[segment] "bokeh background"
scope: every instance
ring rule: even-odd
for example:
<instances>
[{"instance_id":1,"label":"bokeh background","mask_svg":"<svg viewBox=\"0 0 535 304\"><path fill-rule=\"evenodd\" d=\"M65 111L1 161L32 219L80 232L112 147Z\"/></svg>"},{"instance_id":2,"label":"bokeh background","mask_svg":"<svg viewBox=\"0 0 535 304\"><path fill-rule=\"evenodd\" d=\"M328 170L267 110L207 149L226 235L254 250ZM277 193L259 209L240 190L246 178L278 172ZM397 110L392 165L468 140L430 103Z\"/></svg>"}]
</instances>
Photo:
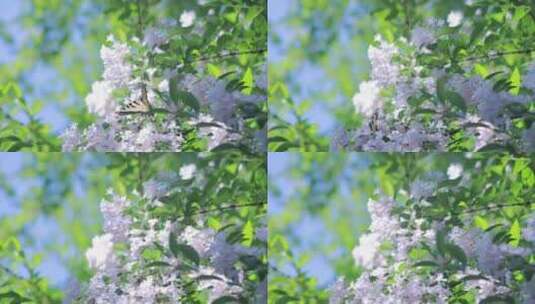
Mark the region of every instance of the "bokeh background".
<instances>
[{"instance_id":1,"label":"bokeh background","mask_svg":"<svg viewBox=\"0 0 535 304\"><path fill-rule=\"evenodd\" d=\"M68 290L76 285L70 283L89 279L90 273L86 264L84 252L91 244L91 238L100 232L101 217L99 210L99 202L105 195L107 188L119 184L113 181L121 180L117 170L112 167L119 164L119 159L112 160L105 155L87 153L81 154L55 153L0 153L0 243L5 246L10 238L17 239L26 257L28 264L12 256L13 252L5 251L0 253L0 265L6 267L23 278L31 278L30 268L47 281L48 286L55 291ZM0 278L4 281L9 279L8 273L0 270Z\"/></svg>"},{"instance_id":2,"label":"bokeh background","mask_svg":"<svg viewBox=\"0 0 535 304\"><path fill-rule=\"evenodd\" d=\"M370 8L356 1L338 0L331 1L283 0L273 0L268 2L269 36L268 40L269 50L269 71L271 91L270 106L272 128L282 122L290 124L302 129L302 136L316 137L308 139L324 150L328 142L327 138L320 139L317 135L327 137L340 125L339 119L354 120L349 114L353 113L351 97L355 92L358 82L366 76L369 65L366 60L366 49L369 38L358 29L370 22L369 12ZM279 85L285 88L279 90Z\"/></svg>"},{"instance_id":3,"label":"bokeh background","mask_svg":"<svg viewBox=\"0 0 535 304\"><path fill-rule=\"evenodd\" d=\"M0 0L0 72L0 81L6 88L9 83L17 85L35 119L48 127L43 134L59 135L68 125L70 121L79 121L83 125L92 120L86 112L84 99L102 70L99 51L101 45L110 31L120 29L121 25L117 17L104 14L104 1L71 0L67 1L57 0L22 0L18 1ZM2 114L8 114L22 124L29 124L31 117L20 109L20 104L6 104L10 100L2 98Z\"/></svg>"}]
</instances>

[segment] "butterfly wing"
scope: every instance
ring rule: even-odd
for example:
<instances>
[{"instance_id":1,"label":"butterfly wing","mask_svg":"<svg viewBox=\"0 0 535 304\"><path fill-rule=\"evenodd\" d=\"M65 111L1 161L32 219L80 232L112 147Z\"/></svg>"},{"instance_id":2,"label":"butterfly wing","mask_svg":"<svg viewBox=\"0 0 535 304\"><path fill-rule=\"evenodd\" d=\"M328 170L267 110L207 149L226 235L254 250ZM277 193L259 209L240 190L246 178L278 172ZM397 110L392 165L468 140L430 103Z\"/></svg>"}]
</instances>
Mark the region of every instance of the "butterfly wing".
<instances>
[{"instance_id":1,"label":"butterfly wing","mask_svg":"<svg viewBox=\"0 0 535 304\"><path fill-rule=\"evenodd\" d=\"M118 112L118 114L129 114L144 113L148 113L150 110L147 104L142 100L135 100L128 103L121 108Z\"/></svg>"},{"instance_id":2,"label":"butterfly wing","mask_svg":"<svg viewBox=\"0 0 535 304\"><path fill-rule=\"evenodd\" d=\"M120 114L124 115L129 114L140 114L149 113L151 109L150 110L150 105L148 99L147 91L145 86L142 86L142 94L141 99L136 100L132 101L129 102L120 109L117 113Z\"/></svg>"}]
</instances>

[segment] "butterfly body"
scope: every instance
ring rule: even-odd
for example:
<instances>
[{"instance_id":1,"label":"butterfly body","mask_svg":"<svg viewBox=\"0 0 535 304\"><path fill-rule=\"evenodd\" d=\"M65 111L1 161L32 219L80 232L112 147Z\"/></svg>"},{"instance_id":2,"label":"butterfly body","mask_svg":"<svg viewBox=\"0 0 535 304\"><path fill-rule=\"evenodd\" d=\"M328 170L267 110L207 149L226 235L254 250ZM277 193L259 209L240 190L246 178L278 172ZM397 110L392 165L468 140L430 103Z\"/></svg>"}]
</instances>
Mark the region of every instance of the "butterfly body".
<instances>
[{"instance_id":1,"label":"butterfly body","mask_svg":"<svg viewBox=\"0 0 535 304\"><path fill-rule=\"evenodd\" d=\"M370 120L369 121L369 129L374 132L380 131L379 130L379 126L378 124L379 116L377 112L375 112L372 116Z\"/></svg>"}]
</instances>

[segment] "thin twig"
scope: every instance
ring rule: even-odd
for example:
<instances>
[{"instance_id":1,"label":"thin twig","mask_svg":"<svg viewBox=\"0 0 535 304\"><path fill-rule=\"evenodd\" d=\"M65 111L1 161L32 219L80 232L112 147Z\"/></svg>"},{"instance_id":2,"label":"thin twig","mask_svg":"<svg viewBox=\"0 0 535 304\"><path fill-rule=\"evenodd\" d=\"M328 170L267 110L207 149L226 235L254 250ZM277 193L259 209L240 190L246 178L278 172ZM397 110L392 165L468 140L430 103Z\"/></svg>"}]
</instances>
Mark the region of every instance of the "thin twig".
<instances>
[{"instance_id":1,"label":"thin twig","mask_svg":"<svg viewBox=\"0 0 535 304\"><path fill-rule=\"evenodd\" d=\"M139 32L138 36L142 39L144 34L144 26L142 14L142 1L144 0L137 0L138 21L138 32ZM142 80L141 84L142 94L142 98L147 98L147 89L145 81L146 81L146 75L144 72L142 75L143 82ZM150 109L150 105L149 103L149 107Z\"/></svg>"},{"instance_id":2,"label":"thin twig","mask_svg":"<svg viewBox=\"0 0 535 304\"><path fill-rule=\"evenodd\" d=\"M485 210L499 209L507 207L522 206L528 206L534 204L533 202L529 202L528 203L524 203L504 204L497 204L491 205L484 207L470 209L464 210L461 212L456 212L452 214L458 215L467 213L471 213L480 211Z\"/></svg>"},{"instance_id":3,"label":"thin twig","mask_svg":"<svg viewBox=\"0 0 535 304\"><path fill-rule=\"evenodd\" d=\"M141 153L138 153L138 189L139 187L138 191L143 197L143 182L144 178L143 173L144 170L143 165L143 157Z\"/></svg>"},{"instance_id":4,"label":"thin twig","mask_svg":"<svg viewBox=\"0 0 535 304\"><path fill-rule=\"evenodd\" d=\"M535 49L525 49L523 50L505 51L492 54L488 54L480 56L476 56L470 57L460 60L460 62L477 61L475 60L486 59L494 59L502 56L518 54L528 54L534 52L535 52Z\"/></svg>"},{"instance_id":5,"label":"thin twig","mask_svg":"<svg viewBox=\"0 0 535 304\"><path fill-rule=\"evenodd\" d=\"M143 18L141 12L142 11L141 4L142 0L137 0L137 4L138 22L138 30L140 38L143 33Z\"/></svg>"},{"instance_id":6,"label":"thin twig","mask_svg":"<svg viewBox=\"0 0 535 304\"><path fill-rule=\"evenodd\" d=\"M0 264L0 269L6 273L20 280L26 280L26 278L25 278L20 275L19 275L10 269L5 266L1 265Z\"/></svg>"},{"instance_id":7,"label":"thin twig","mask_svg":"<svg viewBox=\"0 0 535 304\"><path fill-rule=\"evenodd\" d=\"M405 24L407 28L407 32L410 32L411 28L410 11L410 7L409 0L405 0L404 2L405 14Z\"/></svg>"},{"instance_id":8,"label":"thin twig","mask_svg":"<svg viewBox=\"0 0 535 304\"><path fill-rule=\"evenodd\" d=\"M191 214L189 215L198 215L205 214L213 212L222 211L230 209L236 209L244 207L262 206L268 204L265 202L262 202L258 203L238 204L234 204L208 209L203 209L198 211Z\"/></svg>"},{"instance_id":9,"label":"thin twig","mask_svg":"<svg viewBox=\"0 0 535 304\"><path fill-rule=\"evenodd\" d=\"M236 204L233 204L215 208L207 209L202 209L196 212L187 215L188 217L193 216L207 214L213 212L218 212L231 209L236 209L246 207L259 207L268 203L266 202L262 202L260 203ZM184 220L187 216L183 216L176 219L176 221L180 221Z\"/></svg>"},{"instance_id":10,"label":"thin twig","mask_svg":"<svg viewBox=\"0 0 535 304\"><path fill-rule=\"evenodd\" d=\"M261 54L267 52L267 49L257 49L253 50L241 51L236 51L210 56L201 57L193 60L189 61L190 63L197 62L207 61L221 59L231 57L248 54Z\"/></svg>"}]
</instances>

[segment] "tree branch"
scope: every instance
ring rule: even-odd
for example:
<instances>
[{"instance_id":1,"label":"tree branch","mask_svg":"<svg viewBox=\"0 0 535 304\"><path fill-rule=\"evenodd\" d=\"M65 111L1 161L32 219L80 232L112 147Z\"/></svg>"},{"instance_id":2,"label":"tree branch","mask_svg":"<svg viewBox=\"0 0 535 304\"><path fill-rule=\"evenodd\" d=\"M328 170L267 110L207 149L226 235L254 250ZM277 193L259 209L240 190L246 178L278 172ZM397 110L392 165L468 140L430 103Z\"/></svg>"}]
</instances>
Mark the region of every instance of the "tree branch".
<instances>
[{"instance_id":1,"label":"tree branch","mask_svg":"<svg viewBox=\"0 0 535 304\"><path fill-rule=\"evenodd\" d=\"M141 40L143 40L144 30L144 26L142 14L142 2L145 0L137 0L137 4L138 22L138 35ZM142 94L142 98L147 98L146 88L145 79L146 81L146 76L145 71L142 75L142 77L143 81L141 82ZM150 103L149 106L150 108Z\"/></svg>"},{"instance_id":2,"label":"tree branch","mask_svg":"<svg viewBox=\"0 0 535 304\"><path fill-rule=\"evenodd\" d=\"M411 29L411 25L410 14L411 9L410 5L409 0L405 0L403 3L405 11L405 17L404 15L405 20L405 24L407 32L407 34L410 33Z\"/></svg>"},{"instance_id":3,"label":"tree branch","mask_svg":"<svg viewBox=\"0 0 535 304\"><path fill-rule=\"evenodd\" d=\"M142 0L137 0L137 4L138 22L138 30L140 38L143 34L143 30L144 24L143 26L142 8Z\"/></svg>"},{"instance_id":4,"label":"tree branch","mask_svg":"<svg viewBox=\"0 0 535 304\"><path fill-rule=\"evenodd\" d=\"M20 280L26 280L26 278L25 278L20 275L19 275L7 267L2 265L0 265L0 270L1 270L9 275L10 275Z\"/></svg>"},{"instance_id":5,"label":"tree branch","mask_svg":"<svg viewBox=\"0 0 535 304\"><path fill-rule=\"evenodd\" d=\"M208 209L202 209L198 211L191 214L189 215L198 215L227 210L232 209L236 209L245 207L249 207L262 206L268 204L265 202L262 202L258 203L238 204L233 204L214 208Z\"/></svg>"},{"instance_id":6,"label":"tree branch","mask_svg":"<svg viewBox=\"0 0 535 304\"><path fill-rule=\"evenodd\" d=\"M474 61L482 59L494 59L502 56L518 54L528 54L534 52L535 52L535 48L531 49L527 49L511 51L503 51L497 52L493 54L485 54L487 55L469 57L461 60L460 62L465 62Z\"/></svg>"},{"instance_id":7,"label":"tree branch","mask_svg":"<svg viewBox=\"0 0 535 304\"><path fill-rule=\"evenodd\" d=\"M211 56L208 56L202 57L189 61L190 63L206 61L221 59L231 57L248 54L261 54L267 52L267 49L254 49L256 50L238 51L234 51Z\"/></svg>"},{"instance_id":8,"label":"tree branch","mask_svg":"<svg viewBox=\"0 0 535 304\"><path fill-rule=\"evenodd\" d=\"M458 215L472 213L485 210L501 209L502 208L519 206L523 206L527 207L535 203L531 202L526 202L528 203L524 203L504 204L496 204L483 207L470 209L464 210L460 212L455 212L452 214Z\"/></svg>"},{"instance_id":9,"label":"tree branch","mask_svg":"<svg viewBox=\"0 0 535 304\"><path fill-rule=\"evenodd\" d=\"M142 197L143 195L143 183L144 179L143 172L144 171L143 164L143 157L141 153L137 153L138 163L138 191Z\"/></svg>"}]
</instances>

